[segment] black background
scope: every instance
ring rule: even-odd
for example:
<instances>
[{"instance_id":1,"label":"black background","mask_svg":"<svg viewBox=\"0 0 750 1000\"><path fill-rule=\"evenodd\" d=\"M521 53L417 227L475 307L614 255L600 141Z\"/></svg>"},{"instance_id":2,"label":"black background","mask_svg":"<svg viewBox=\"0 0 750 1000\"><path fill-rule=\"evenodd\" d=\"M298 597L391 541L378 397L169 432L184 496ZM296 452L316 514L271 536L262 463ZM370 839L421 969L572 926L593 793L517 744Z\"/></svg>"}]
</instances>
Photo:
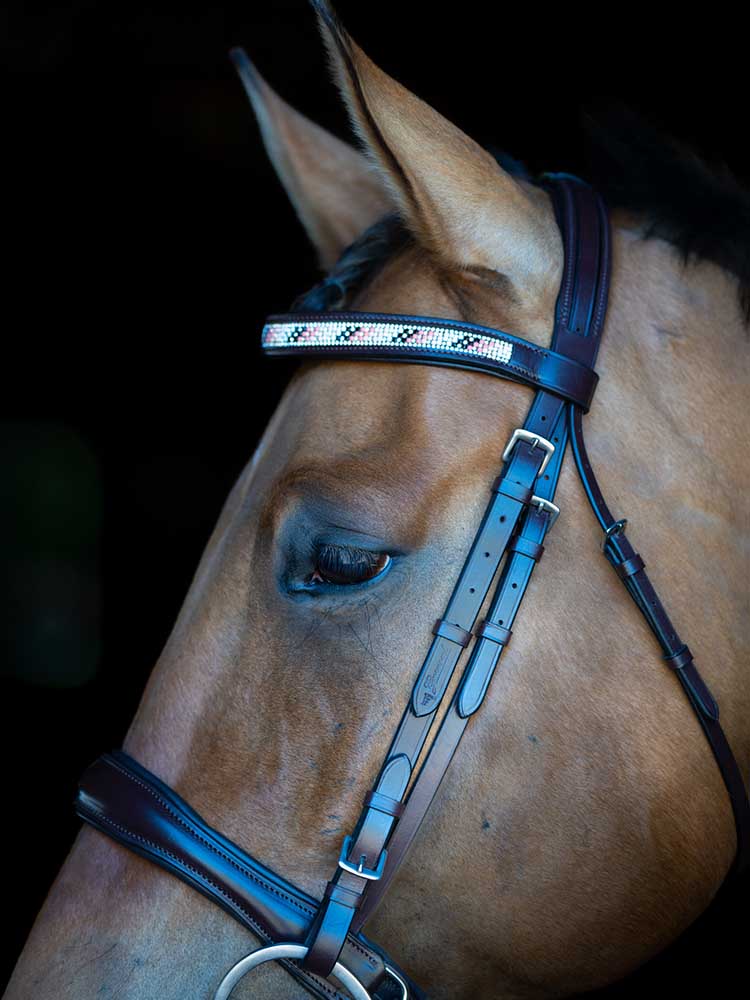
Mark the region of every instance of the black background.
<instances>
[{"instance_id":1,"label":"black background","mask_svg":"<svg viewBox=\"0 0 750 1000\"><path fill-rule=\"evenodd\" d=\"M327 72L313 17L304 0L277 0L272 4L153 4L149 8L92 0L64 6L6 3L3 16L4 302L2 460L2 737L5 815L6 915L7 973L78 827L70 806L77 775L99 752L119 744L173 622L222 502L253 449L289 374L285 365L261 360L256 341L264 315L282 309L317 277L313 255L264 154L251 112L226 55L230 46L241 43L273 86L299 109L342 136L347 120ZM337 7L349 29L377 62L479 141L511 152L532 168L584 172L578 121L579 107L622 100L747 180L744 35L733 23L654 24L655 9L606 5L587 15L580 6L506 8L470 0L449 8L387 0L374 5L341 1ZM632 997L654 986L680 994L732 996L743 967L745 879L664 957L606 995Z\"/></svg>"}]
</instances>

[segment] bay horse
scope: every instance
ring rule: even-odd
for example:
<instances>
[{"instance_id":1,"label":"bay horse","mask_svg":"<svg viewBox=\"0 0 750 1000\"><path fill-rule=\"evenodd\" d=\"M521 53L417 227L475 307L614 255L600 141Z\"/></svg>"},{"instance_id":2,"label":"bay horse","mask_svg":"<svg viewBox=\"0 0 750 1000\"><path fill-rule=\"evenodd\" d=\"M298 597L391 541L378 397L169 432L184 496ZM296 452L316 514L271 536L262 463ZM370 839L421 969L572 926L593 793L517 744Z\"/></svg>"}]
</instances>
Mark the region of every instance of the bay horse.
<instances>
[{"instance_id":1,"label":"bay horse","mask_svg":"<svg viewBox=\"0 0 750 1000\"><path fill-rule=\"evenodd\" d=\"M299 369L226 503L127 736L124 747L242 847L318 899L407 698L433 621L441 613L478 521L505 442L523 418L529 390L473 372L414 365L315 361ZM613 982L664 949L710 904L733 862L736 835L725 788L691 710L655 651L652 637L605 562L583 491L568 456L557 493L563 513L482 713L474 719L413 851L368 930L436 1000L562 997ZM611 301L598 366L602 380L588 420L589 449L606 492L621 504L722 709L722 721L746 779L750 768L750 704L746 550L748 450L738 446L737 429L748 391L746 321L736 269L709 252L686 259L637 212L614 208ZM318 3L323 34L362 151L327 133L286 104L251 67L243 74L269 155L325 270L373 224L396 213L407 236L347 303L352 309L458 319L508 331L547 346L563 264L561 241L547 193L504 169L477 143L377 67L345 32L324 3ZM7 1000L210 997L224 971L254 945L247 933L208 901L88 827L81 832L43 907L8 988ZM277 965L261 967L234 994L263 1000L300 998L300 987Z\"/></svg>"}]
</instances>

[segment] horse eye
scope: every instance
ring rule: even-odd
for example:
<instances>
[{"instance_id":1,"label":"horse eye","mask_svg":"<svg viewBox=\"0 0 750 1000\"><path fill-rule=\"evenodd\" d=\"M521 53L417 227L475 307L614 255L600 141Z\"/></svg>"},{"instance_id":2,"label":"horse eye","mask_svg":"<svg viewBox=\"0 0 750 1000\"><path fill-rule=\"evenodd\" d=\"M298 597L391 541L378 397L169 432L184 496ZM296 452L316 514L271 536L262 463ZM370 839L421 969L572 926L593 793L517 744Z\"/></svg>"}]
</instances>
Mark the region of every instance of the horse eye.
<instances>
[{"instance_id":1,"label":"horse eye","mask_svg":"<svg viewBox=\"0 0 750 1000\"><path fill-rule=\"evenodd\" d=\"M386 570L392 559L387 553L379 553L353 547L326 543L317 545L313 552L314 569L308 579L308 583L329 583L341 585L353 585L371 580Z\"/></svg>"}]
</instances>

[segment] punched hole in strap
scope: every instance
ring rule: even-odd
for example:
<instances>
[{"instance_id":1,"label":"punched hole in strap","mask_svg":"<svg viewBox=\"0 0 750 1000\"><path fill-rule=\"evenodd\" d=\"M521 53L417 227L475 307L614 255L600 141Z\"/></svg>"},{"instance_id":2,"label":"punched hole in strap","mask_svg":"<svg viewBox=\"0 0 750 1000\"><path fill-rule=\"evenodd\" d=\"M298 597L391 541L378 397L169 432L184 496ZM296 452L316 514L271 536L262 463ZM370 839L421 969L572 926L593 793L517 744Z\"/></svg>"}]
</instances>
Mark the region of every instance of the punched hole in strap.
<instances>
[{"instance_id":1,"label":"punched hole in strap","mask_svg":"<svg viewBox=\"0 0 750 1000\"><path fill-rule=\"evenodd\" d=\"M495 642L501 645L507 645L510 641L512 634L512 630L496 624L488 620L484 620L475 631L477 638L485 638Z\"/></svg>"},{"instance_id":2,"label":"punched hole in strap","mask_svg":"<svg viewBox=\"0 0 750 1000\"><path fill-rule=\"evenodd\" d=\"M458 644L463 647L467 646L471 640L471 632L454 623L449 622L444 619L438 619L435 623L432 630L435 635L440 636Z\"/></svg>"},{"instance_id":3,"label":"punched hole in strap","mask_svg":"<svg viewBox=\"0 0 750 1000\"><path fill-rule=\"evenodd\" d=\"M670 668L674 670L678 670L683 669L693 662L693 657L688 645L683 645L681 649L671 656L665 657L665 661Z\"/></svg>"}]
</instances>

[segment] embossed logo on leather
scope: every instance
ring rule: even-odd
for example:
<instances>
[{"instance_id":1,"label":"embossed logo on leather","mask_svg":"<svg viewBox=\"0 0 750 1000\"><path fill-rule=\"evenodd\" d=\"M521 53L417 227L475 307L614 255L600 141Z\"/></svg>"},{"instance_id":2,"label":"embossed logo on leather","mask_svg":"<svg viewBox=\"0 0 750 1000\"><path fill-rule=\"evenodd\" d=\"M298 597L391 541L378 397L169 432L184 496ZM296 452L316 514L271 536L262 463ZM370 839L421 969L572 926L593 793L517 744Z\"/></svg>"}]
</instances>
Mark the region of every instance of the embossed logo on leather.
<instances>
[{"instance_id":1,"label":"embossed logo on leather","mask_svg":"<svg viewBox=\"0 0 750 1000\"><path fill-rule=\"evenodd\" d=\"M447 678L451 668L450 657L447 650L441 649L435 655L429 669L425 674L421 683L416 705L420 708L427 708L440 698L447 682Z\"/></svg>"}]
</instances>

